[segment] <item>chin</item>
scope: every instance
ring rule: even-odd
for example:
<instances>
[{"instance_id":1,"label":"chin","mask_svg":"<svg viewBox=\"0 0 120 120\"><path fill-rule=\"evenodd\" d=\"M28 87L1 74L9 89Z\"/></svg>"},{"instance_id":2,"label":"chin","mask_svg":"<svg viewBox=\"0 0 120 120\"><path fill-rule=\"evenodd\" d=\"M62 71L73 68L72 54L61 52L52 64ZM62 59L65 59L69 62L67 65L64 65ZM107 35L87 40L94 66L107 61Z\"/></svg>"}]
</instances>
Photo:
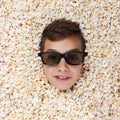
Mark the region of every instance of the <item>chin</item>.
<instances>
[{"instance_id":1,"label":"chin","mask_svg":"<svg viewBox=\"0 0 120 120\"><path fill-rule=\"evenodd\" d=\"M57 89L61 91L65 91L69 89L73 89L73 86L68 86L64 87L56 87Z\"/></svg>"}]
</instances>

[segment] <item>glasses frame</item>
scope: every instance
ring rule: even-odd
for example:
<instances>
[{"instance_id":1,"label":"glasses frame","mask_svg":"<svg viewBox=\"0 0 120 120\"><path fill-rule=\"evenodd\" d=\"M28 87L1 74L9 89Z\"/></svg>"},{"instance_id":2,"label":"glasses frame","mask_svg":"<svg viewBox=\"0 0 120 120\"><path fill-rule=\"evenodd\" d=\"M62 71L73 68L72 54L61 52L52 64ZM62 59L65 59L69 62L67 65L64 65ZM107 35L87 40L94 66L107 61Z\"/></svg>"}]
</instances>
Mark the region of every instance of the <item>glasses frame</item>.
<instances>
[{"instance_id":1,"label":"glasses frame","mask_svg":"<svg viewBox=\"0 0 120 120\"><path fill-rule=\"evenodd\" d=\"M60 63L59 62L60 62L62 58L64 58L67 64L72 65L79 65L83 63L84 62L84 58L88 55L88 52L82 52L78 51L75 51L71 52L67 52L63 54L62 54L58 52L42 52L38 53L38 56L42 58L41 59L43 63L44 64L50 66L54 66L58 64ZM58 62L58 63L52 64L51 65L44 62L42 55L47 53L56 53L60 55L60 58ZM83 58L81 63L77 64L71 64L67 61L66 56L66 55L70 53L76 53L83 54Z\"/></svg>"}]
</instances>

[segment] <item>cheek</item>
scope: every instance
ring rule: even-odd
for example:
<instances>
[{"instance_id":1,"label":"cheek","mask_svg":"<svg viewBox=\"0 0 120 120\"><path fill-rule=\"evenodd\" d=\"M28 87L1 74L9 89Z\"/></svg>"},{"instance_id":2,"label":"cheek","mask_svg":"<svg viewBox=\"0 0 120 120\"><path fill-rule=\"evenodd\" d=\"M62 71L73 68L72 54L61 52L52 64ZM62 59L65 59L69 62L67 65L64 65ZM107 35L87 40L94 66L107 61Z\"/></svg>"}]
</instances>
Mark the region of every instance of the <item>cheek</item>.
<instances>
[{"instance_id":1,"label":"cheek","mask_svg":"<svg viewBox=\"0 0 120 120\"><path fill-rule=\"evenodd\" d=\"M80 70L72 72L74 73L74 77L79 78L80 76Z\"/></svg>"},{"instance_id":2,"label":"cheek","mask_svg":"<svg viewBox=\"0 0 120 120\"><path fill-rule=\"evenodd\" d=\"M46 66L43 66L43 70L45 75L47 75L48 72L49 74L49 68L48 70Z\"/></svg>"},{"instance_id":3,"label":"cheek","mask_svg":"<svg viewBox=\"0 0 120 120\"><path fill-rule=\"evenodd\" d=\"M74 77L80 77L80 76L82 72L82 66L82 65L75 68L72 70Z\"/></svg>"},{"instance_id":4,"label":"cheek","mask_svg":"<svg viewBox=\"0 0 120 120\"><path fill-rule=\"evenodd\" d=\"M53 72L52 73L53 70L47 66L43 66L43 70L46 77L50 77L51 76Z\"/></svg>"}]
</instances>

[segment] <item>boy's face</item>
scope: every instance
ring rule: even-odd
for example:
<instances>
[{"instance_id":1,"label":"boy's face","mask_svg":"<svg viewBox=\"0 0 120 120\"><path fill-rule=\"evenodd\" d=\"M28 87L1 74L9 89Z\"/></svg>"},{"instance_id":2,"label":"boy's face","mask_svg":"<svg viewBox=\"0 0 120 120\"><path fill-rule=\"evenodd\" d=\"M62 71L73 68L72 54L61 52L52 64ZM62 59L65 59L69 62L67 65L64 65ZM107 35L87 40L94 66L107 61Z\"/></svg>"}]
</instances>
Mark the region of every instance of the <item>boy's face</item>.
<instances>
[{"instance_id":1,"label":"boy's face","mask_svg":"<svg viewBox=\"0 0 120 120\"><path fill-rule=\"evenodd\" d=\"M82 64L78 65L71 65L67 64L64 58L62 58L60 62L56 65L54 66L50 66L44 65L44 72L50 84L54 86L60 90L65 90L71 88L76 82L79 78L82 71L82 66L83 66ZM44 49L43 53L44 52L58 52L62 54L76 49L79 51L83 51L81 50L81 46L79 38L72 36L73 37L69 37L59 41L54 42L49 40L50 39L46 39Z\"/></svg>"}]
</instances>

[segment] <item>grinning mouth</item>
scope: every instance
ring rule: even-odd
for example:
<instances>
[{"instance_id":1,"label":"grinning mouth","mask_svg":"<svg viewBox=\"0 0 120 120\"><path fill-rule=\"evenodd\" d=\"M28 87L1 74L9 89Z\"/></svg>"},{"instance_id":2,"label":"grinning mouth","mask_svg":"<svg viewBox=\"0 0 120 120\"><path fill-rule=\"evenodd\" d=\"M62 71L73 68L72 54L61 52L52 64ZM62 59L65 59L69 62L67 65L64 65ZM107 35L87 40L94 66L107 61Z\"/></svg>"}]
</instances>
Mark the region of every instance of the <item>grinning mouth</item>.
<instances>
[{"instance_id":1,"label":"grinning mouth","mask_svg":"<svg viewBox=\"0 0 120 120\"><path fill-rule=\"evenodd\" d=\"M72 78L68 76L56 76L54 77L58 80L66 81Z\"/></svg>"}]
</instances>

